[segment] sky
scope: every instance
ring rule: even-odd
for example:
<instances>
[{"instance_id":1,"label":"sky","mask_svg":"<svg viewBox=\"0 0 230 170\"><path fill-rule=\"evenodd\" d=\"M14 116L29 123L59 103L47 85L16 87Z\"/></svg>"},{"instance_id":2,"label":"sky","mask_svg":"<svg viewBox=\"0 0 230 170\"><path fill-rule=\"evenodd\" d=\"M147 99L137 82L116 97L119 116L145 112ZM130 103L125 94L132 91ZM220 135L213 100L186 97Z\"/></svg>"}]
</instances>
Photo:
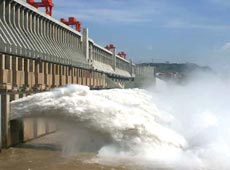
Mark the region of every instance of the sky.
<instances>
[{"instance_id":1,"label":"sky","mask_svg":"<svg viewBox=\"0 0 230 170\"><path fill-rule=\"evenodd\" d=\"M136 63L149 62L165 62L178 63L191 62L203 65L218 65L222 67L228 67L230 63L230 0L67 0L53 0L55 6L53 11L54 17L58 19L62 17L66 18L72 15L82 22L83 26L89 29L89 36L97 43L103 46L107 44L113 44L117 47L117 51L125 51L129 57Z\"/></svg>"}]
</instances>

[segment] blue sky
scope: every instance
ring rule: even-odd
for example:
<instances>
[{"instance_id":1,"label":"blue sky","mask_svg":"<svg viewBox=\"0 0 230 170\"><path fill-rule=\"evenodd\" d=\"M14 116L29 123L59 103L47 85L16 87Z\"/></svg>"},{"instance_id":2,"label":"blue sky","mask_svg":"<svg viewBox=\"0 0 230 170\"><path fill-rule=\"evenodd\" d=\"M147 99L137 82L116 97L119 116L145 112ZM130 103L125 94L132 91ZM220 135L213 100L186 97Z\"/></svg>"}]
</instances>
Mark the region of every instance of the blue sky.
<instances>
[{"instance_id":1,"label":"blue sky","mask_svg":"<svg viewBox=\"0 0 230 170\"><path fill-rule=\"evenodd\" d=\"M230 63L230 0L95 0L52 0L55 4L54 13L55 18L74 16L83 23L83 27L89 28L89 35L94 41L103 46L112 42L116 46L118 51L126 51L129 57L133 59L136 63L153 61L158 62L194 62L200 64L210 64L214 65L218 63L227 68Z\"/></svg>"}]
</instances>

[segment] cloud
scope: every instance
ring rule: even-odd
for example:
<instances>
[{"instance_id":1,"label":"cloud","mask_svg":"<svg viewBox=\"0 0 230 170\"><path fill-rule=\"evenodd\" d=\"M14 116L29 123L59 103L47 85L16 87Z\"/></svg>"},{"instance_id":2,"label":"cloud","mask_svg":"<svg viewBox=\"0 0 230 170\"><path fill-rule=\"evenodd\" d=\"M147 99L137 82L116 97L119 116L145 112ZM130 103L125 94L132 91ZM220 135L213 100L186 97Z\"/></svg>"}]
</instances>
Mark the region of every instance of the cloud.
<instances>
[{"instance_id":1,"label":"cloud","mask_svg":"<svg viewBox=\"0 0 230 170\"><path fill-rule=\"evenodd\" d=\"M181 29L200 29L219 30L230 29L230 25L226 25L222 22L214 23L213 18L205 16L201 13L197 13L197 10L194 11L195 5L190 8L184 5L177 0L175 0L172 4L170 0L124 0L107 0L93 1L77 0L79 1L72 0L68 0L68 3L64 0L55 0L54 17L59 18L73 16L82 21L94 23L106 24L111 23L120 24L140 23L149 24L149 26L168 28ZM213 4L218 2L222 4L227 0L203 0L207 5L211 3Z\"/></svg>"},{"instance_id":2,"label":"cloud","mask_svg":"<svg viewBox=\"0 0 230 170\"><path fill-rule=\"evenodd\" d=\"M154 49L154 46L152 45L148 45L147 47L146 45L146 50L151 51L155 50Z\"/></svg>"},{"instance_id":3,"label":"cloud","mask_svg":"<svg viewBox=\"0 0 230 170\"><path fill-rule=\"evenodd\" d=\"M103 8L105 9L95 9L79 10L77 14L75 14L77 17L78 18L85 21L96 22L123 22L127 23L134 22L146 22L151 20L152 19L148 17L148 12L142 11L137 11L129 10L129 11L114 9L107 9ZM63 14L59 12L59 16L61 14ZM73 14L74 16L74 13Z\"/></svg>"},{"instance_id":4,"label":"cloud","mask_svg":"<svg viewBox=\"0 0 230 170\"><path fill-rule=\"evenodd\" d=\"M228 42L226 42L219 46L218 46L209 52L208 57L209 55L208 61L211 66L217 70L218 70L225 74L223 75L229 76L230 74L230 64L229 66L230 60L230 41Z\"/></svg>"},{"instance_id":5,"label":"cloud","mask_svg":"<svg viewBox=\"0 0 230 170\"><path fill-rule=\"evenodd\" d=\"M215 5L219 5L225 7L227 7L228 6L229 8L230 4L230 1L228 0L204 0L211 3ZM226 5L227 5L227 6L226 6Z\"/></svg>"},{"instance_id":6,"label":"cloud","mask_svg":"<svg viewBox=\"0 0 230 170\"><path fill-rule=\"evenodd\" d=\"M228 59L229 61L230 57L229 59L230 53L230 42L224 42L226 43L221 44L223 45L217 46L214 48L213 48L209 51L209 55L214 57L214 59L218 58L219 59L218 61L222 60L225 61L225 59Z\"/></svg>"},{"instance_id":7,"label":"cloud","mask_svg":"<svg viewBox=\"0 0 230 170\"><path fill-rule=\"evenodd\" d=\"M54 13L56 17L66 17L70 15L71 15L75 16L81 20L100 23L115 22L120 23L118 22L126 23L147 22L151 21L153 15L157 13L157 12L152 5L148 6L147 1L151 4L152 4L149 0L139 1L140 0L128 1L131 3L125 2L127 1L115 0L103 0L100 2L91 2L83 1L79 0L78 2L73 1L68 3L60 3L64 0L58 0L55 4L56 8L57 7Z\"/></svg>"},{"instance_id":8,"label":"cloud","mask_svg":"<svg viewBox=\"0 0 230 170\"><path fill-rule=\"evenodd\" d=\"M188 29L203 29L216 31L218 30L222 31L220 30L226 30L230 29L230 25L226 24L216 24L212 23L214 24L206 23L199 23L199 20L198 22L194 21L192 22L186 21L179 19L174 19L170 20L163 26L167 28L171 28Z\"/></svg>"},{"instance_id":9,"label":"cloud","mask_svg":"<svg viewBox=\"0 0 230 170\"><path fill-rule=\"evenodd\" d=\"M230 52L230 42L226 42L221 48L222 51L226 51Z\"/></svg>"}]
</instances>

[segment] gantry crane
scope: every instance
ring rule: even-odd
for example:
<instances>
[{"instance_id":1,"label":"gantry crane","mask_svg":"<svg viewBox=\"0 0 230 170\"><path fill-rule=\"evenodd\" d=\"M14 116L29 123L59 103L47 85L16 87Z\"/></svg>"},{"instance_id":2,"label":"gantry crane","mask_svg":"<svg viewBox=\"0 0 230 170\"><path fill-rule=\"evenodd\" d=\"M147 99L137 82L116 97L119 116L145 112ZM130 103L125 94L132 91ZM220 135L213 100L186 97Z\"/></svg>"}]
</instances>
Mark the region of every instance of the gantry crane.
<instances>
[{"instance_id":1,"label":"gantry crane","mask_svg":"<svg viewBox=\"0 0 230 170\"><path fill-rule=\"evenodd\" d=\"M123 52L119 52L117 55L125 59L126 59L127 54L126 53L122 51Z\"/></svg>"},{"instance_id":2,"label":"gantry crane","mask_svg":"<svg viewBox=\"0 0 230 170\"><path fill-rule=\"evenodd\" d=\"M75 26L77 31L80 32L81 32L81 29L82 25L80 21L76 21L78 20L74 17L70 17L69 16L68 21L66 19L62 18L60 20L61 22L69 26Z\"/></svg>"},{"instance_id":3,"label":"gantry crane","mask_svg":"<svg viewBox=\"0 0 230 170\"><path fill-rule=\"evenodd\" d=\"M53 2L51 1L53 0L41 0L41 2L36 2L33 0L27 0L27 4L28 3L35 7L35 8L44 7L45 7L46 11L46 14L50 15L51 17L52 15L52 9L54 6Z\"/></svg>"},{"instance_id":4,"label":"gantry crane","mask_svg":"<svg viewBox=\"0 0 230 170\"><path fill-rule=\"evenodd\" d=\"M110 45L106 45L105 48L110 51L116 48L113 44L108 44Z\"/></svg>"}]
</instances>

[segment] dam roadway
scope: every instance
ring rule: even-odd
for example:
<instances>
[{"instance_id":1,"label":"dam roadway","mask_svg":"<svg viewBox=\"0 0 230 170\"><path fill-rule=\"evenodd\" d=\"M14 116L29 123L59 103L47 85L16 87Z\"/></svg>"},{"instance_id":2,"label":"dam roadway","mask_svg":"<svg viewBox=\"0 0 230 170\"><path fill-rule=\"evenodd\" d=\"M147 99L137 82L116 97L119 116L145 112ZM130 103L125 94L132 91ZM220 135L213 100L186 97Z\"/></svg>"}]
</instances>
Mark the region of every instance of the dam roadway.
<instances>
[{"instance_id":1,"label":"dam roadway","mask_svg":"<svg viewBox=\"0 0 230 170\"><path fill-rule=\"evenodd\" d=\"M134 72L135 66L131 60L128 60L117 55L115 47L109 50L95 43L88 35L88 29L84 28L82 32L76 31L65 24L38 10L32 6L21 0L0 0L0 121L0 149L16 145L56 131L56 125L51 121L45 121L39 118L36 119L10 120L10 102L17 99L36 93L49 90L53 88L64 86L67 84L75 84L86 85L93 89L97 89L110 88L110 84L118 84L123 87L125 82L133 80L135 76Z\"/></svg>"}]
</instances>

